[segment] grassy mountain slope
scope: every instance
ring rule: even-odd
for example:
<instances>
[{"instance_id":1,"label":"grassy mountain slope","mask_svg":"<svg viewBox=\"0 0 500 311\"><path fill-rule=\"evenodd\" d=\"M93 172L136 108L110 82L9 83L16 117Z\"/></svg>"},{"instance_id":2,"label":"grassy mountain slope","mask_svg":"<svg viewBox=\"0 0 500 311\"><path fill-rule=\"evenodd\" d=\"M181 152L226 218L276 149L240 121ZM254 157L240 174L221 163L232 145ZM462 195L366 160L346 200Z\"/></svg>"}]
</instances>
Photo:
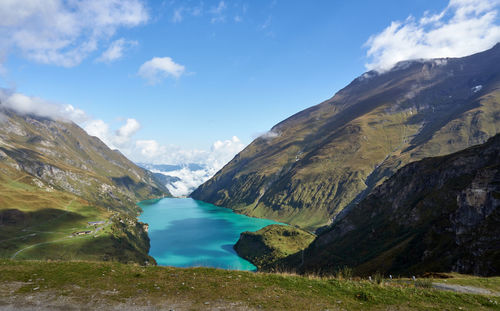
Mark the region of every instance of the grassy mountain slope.
<instances>
[{"instance_id":1,"label":"grassy mountain slope","mask_svg":"<svg viewBox=\"0 0 500 311\"><path fill-rule=\"evenodd\" d=\"M329 100L298 113L273 127L271 131L255 140L212 178L190 194L193 198L234 209L239 212L258 217L265 217L301 226L308 229L315 229L330 222L332 218L345 208L358 202L373 188L406 164L426 157L448 154L485 141L500 131L500 43L490 50L467 57L402 62L390 71L380 74L369 72L359 77Z\"/></svg>"},{"instance_id":2,"label":"grassy mountain slope","mask_svg":"<svg viewBox=\"0 0 500 311\"><path fill-rule=\"evenodd\" d=\"M486 143L446 156L428 158L407 165L378 187L361 202L336 219L332 226L320 234L304 253L287 258L289 268L326 273L330 273L345 265L353 267L358 274L367 274L379 271L388 274L416 274L426 272L455 271L463 273L486 275L500 275L500 134L492 138Z\"/></svg>"},{"instance_id":3,"label":"grassy mountain slope","mask_svg":"<svg viewBox=\"0 0 500 311\"><path fill-rule=\"evenodd\" d=\"M137 223L136 218L139 208L135 203L142 200L168 195L168 190L147 171L138 167L118 152L111 150L97 138L88 136L83 130L73 123L17 114L13 111L2 109L0 105L0 256L22 258L115 260L140 262L155 261L147 255L149 243L143 224ZM72 232L93 230L91 235L70 238ZM87 224L92 221L106 221L100 230Z\"/></svg>"}]
</instances>

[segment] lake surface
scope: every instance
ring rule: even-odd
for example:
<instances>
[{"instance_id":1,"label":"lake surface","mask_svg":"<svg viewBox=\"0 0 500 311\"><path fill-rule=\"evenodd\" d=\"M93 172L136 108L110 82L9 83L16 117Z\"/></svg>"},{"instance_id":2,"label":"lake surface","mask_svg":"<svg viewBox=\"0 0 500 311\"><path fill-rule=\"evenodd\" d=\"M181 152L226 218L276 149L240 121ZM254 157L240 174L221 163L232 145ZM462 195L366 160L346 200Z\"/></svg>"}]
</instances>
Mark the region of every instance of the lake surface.
<instances>
[{"instance_id":1,"label":"lake surface","mask_svg":"<svg viewBox=\"0 0 500 311\"><path fill-rule=\"evenodd\" d=\"M278 223L271 220L254 218L238 214L229 209L215 206L207 203L191 199L165 198L166 199L145 201L138 203L144 212L139 216L141 221L149 224L149 234L151 247L149 254L161 265L184 267L203 266L239 270L256 270L255 266L249 262L239 257L233 249L233 245L238 241L241 232L258 230L268 225Z\"/></svg>"}]
</instances>

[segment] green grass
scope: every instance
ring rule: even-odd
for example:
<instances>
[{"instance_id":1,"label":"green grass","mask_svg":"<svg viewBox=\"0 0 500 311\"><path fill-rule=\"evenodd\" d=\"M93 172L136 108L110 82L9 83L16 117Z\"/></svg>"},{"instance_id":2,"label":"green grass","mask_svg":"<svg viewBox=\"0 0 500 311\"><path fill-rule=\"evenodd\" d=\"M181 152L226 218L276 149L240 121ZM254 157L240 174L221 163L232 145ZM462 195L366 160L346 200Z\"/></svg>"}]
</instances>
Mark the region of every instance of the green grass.
<instances>
[{"instance_id":1,"label":"green grass","mask_svg":"<svg viewBox=\"0 0 500 311\"><path fill-rule=\"evenodd\" d=\"M118 249L122 248L120 237L127 228L121 228L116 225L106 224L98 233L85 236L74 237L71 233L96 229L87 223L93 221L109 221L114 214L103 208L90 205L86 201L71 194L54 189L49 191L31 184L33 176L18 174L11 174L12 178L5 175L0 176L0 258L6 258L48 260L118 260L125 260L126 246L123 251ZM130 253L131 258L136 257ZM144 262L141 258L138 262Z\"/></svg>"},{"instance_id":2,"label":"green grass","mask_svg":"<svg viewBox=\"0 0 500 311\"><path fill-rule=\"evenodd\" d=\"M240 256L250 261L261 270L263 268L267 271L277 260L285 258L290 255L297 253L306 248L314 239L315 235L300 229L291 226L277 225L269 225L255 232L243 232L235 246L235 249Z\"/></svg>"},{"instance_id":3,"label":"green grass","mask_svg":"<svg viewBox=\"0 0 500 311\"><path fill-rule=\"evenodd\" d=\"M257 309L272 310L323 310L327 309L368 310L460 310L500 310L498 297L493 297L437 291L433 289L416 287L410 282L383 282L379 284L365 280L344 280L332 278L305 277L290 275L256 273L205 268L191 268L187 269L153 266L145 267L115 263L91 262L53 262L0 260L0 287L14 288L10 294L0 290L0 303L9 299L21 302L28 296L50 297L51 301L58 297L64 297L73 303L87 303L91 301L98 301L101 308L114 306L121 303L153 306L167 308L169 303L174 303L184 307L179 309L204 310L211 306L243 306ZM470 282L475 282L481 278L467 277Z\"/></svg>"}]
</instances>

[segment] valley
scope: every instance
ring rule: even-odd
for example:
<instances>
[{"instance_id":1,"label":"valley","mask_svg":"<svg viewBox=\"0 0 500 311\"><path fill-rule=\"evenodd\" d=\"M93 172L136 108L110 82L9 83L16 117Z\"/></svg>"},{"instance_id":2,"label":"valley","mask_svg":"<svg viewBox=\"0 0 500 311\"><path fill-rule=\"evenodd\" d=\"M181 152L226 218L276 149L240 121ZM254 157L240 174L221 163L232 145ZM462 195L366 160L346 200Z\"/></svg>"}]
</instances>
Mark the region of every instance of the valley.
<instances>
[{"instance_id":1,"label":"valley","mask_svg":"<svg viewBox=\"0 0 500 311\"><path fill-rule=\"evenodd\" d=\"M500 0L339 1L217 0L162 1L146 0L0 0L0 311L97 310L167 311L192 310L318 310L500 310Z\"/></svg>"}]
</instances>

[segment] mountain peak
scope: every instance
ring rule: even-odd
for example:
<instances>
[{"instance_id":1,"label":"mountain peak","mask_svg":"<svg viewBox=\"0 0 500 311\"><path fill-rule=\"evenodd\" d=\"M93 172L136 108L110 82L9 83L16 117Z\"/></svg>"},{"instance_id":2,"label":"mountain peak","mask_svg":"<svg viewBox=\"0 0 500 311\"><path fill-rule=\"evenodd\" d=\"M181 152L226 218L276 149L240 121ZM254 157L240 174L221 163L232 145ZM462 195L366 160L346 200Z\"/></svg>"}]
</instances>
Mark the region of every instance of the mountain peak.
<instances>
[{"instance_id":1,"label":"mountain peak","mask_svg":"<svg viewBox=\"0 0 500 311\"><path fill-rule=\"evenodd\" d=\"M193 198L228 207L247 214L268 218L297 225L312 230L326 224L342 210L357 203L377 185L406 164L427 157L448 154L485 141L495 134L500 125L497 115L499 111L500 83L498 55L489 51L461 58L447 58L424 60L418 59L398 63L393 70L382 73L370 71L362 75L325 102L301 111L281 122L273 128L279 130L280 135L271 140L256 139L212 178L191 194Z\"/></svg>"}]
</instances>

